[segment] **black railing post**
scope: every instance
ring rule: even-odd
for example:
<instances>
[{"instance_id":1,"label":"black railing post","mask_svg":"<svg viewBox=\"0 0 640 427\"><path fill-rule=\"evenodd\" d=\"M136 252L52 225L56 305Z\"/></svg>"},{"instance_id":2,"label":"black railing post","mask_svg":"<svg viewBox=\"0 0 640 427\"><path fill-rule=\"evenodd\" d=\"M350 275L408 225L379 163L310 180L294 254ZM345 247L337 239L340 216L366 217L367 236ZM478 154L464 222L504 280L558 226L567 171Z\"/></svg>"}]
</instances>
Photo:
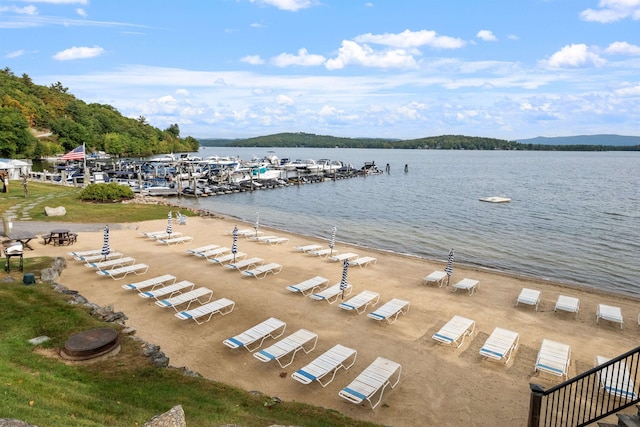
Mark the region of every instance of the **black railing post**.
<instances>
[{"instance_id":1,"label":"black railing post","mask_svg":"<svg viewBox=\"0 0 640 427\"><path fill-rule=\"evenodd\" d=\"M530 402L529 414L527 427L540 427L540 416L542 403L542 399L544 391L542 387L536 384L530 384L531 395Z\"/></svg>"}]
</instances>

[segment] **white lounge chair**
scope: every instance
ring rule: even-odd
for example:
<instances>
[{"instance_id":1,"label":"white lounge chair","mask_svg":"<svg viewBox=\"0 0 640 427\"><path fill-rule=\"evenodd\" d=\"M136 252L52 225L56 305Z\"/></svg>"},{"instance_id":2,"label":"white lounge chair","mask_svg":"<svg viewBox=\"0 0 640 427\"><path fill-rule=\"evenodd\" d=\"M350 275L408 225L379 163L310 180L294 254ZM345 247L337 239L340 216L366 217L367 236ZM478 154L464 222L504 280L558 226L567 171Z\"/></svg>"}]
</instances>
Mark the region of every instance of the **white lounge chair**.
<instances>
[{"instance_id":1,"label":"white lounge chair","mask_svg":"<svg viewBox=\"0 0 640 427\"><path fill-rule=\"evenodd\" d=\"M236 254L230 253L232 254L226 254L218 257L212 258L207 259L207 261L215 264L222 265L235 261L239 261L246 258L247 254L243 252L237 252Z\"/></svg>"},{"instance_id":2,"label":"white lounge chair","mask_svg":"<svg viewBox=\"0 0 640 427\"><path fill-rule=\"evenodd\" d=\"M134 283L130 283L122 285L122 288L126 290L135 290L141 292L148 288L154 289L155 287L162 286L166 286L175 283L176 277L169 274L155 277L146 280Z\"/></svg>"},{"instance_id":3,"label":"white lounge chair","mask_svg":"<svg viewBox=\"0 0 640 427\"><path fill-rule=\"evenodd\" d=\"M512 354L517 348L519 344L519 333L496 327L492 333L485 342L479 352L483 356L498 361L504 360L504 363L507 364L511 358Z\"/></svg>"},{"instance_id":4,"label":"white lounge chair","mask_svg":"<svg viewBox=\"0 0 640 427\"><path fill-rule=\"evenodd\" d=\"M278 245L282 244L284 245L288 244L289 240L289 238L283 237L275 237L277 238L265 239L267 240L262 240L263 243L267 243L271 245Z\"/></svg>"},{"instance_id":5,"label":"white lounge chair","mask_svg":"<svg viewBox=\"0 0 640 427\"><path fill-rule=\"evenodd\" d=\"M240 236L244 237L247 239L265 234L261 231L256 232L254 229L242 229L237 231L237 235ZM233 230L229 232L229 234L233 234Z\"/></svg>"},{"instance_id":6,"label":"white lounge chair","mask_svg":"<svg viewBox=\"0 0 640 427\"><path fill-rule=\"evenodd\" d=\"M305 296L324 288L328 285L329 281L328 279L321 276L317 276L306 280L295 285L291 285L286 287L286 289L292 292L298 292Z\"/></svg>"},{"instance_id":7,"label":"white lounge chair","mask_svg":"<svg viewBox=\"0 0 640 427\"><path fill-rule=\"evenodd\" d=\"M400 314L405 314L409 311L410 305L409 301L394 298L384 304L374 311L368 314L367 316L372 319L380 321L384 320L391 324L395 322L398 318Z\"/></svg>"},{"instance_id":8,"label":"white lounge chair","mask_svg":"<svg viewBox=\"0 0 640 427\"><path fill-rule=\"evenodd\" d=\"M446 272L442 271L435 271L428 275L423 278L423 283L426 284L436 284L439 286L437 287L442 287L444 283L444 281L447 276Z\"/></svg>"},{"instance_id":9,"label":"white lounge chair","mask_svg":"<svg viewBox=\"0 0 640 427\"><path fill-rule=\"evenodd\" d=\"M169 245L167 246L174 245L188 243L192 241L194 237L190 236L180 236L176 237L172 237L164 239L157 239L158 243Z\"/></svg>"},{"instance_id":10,"label":"white lounge chair","mask_svg":"<svg viewBox=\"0 0 640 427\"><path fill-rule=\"evenodd\" d=\"M102 250L103 249L95 249L95 250L75 251L68 252L68 255L73 256L71 257L77 258L87 256L97 255L101 254Z\"/></svg>"},{"instance_id":11,"label":"white lounge chair","mask_svg":"<svg viewBox=\"0 0 640 427\"><path fill-rule=\"evenodd\" d=\"M272 317L260 323L233 337L231 337L223 341L224 344L229 347L234 349L242 347L246 349L247 351L252 352L261 347L265 339L268 337L275 339L279 338L284 332L286 328L286 323L276 318Z\"/></svg>"},{"instance_id":12,"label":"white lounge chair","mask_svg":"<svg viewBox=\"0 0 640 427\"><path fill-rule=\"evenodd\" d=\"M329 260L337 262L338 261L342 262L346 260L350 260L355 259L359 257L359 255L354 253L343 253L345 254L340 254L331 256L330 255Z\"/></svg>"},{"instance_id":13,"label":"white lounge chair","mask_svg":"<svg viewBox=\"0 0 640 427\"><path fill-rule=\"evenodd\" d=\"M571 349L569 345L547 339L543 339L541 346L539 350L534 368L535 372L542 371L558 376L567 378L568 370L570 363L570 357Z\"/></svg>"},{"instance_id":14,"label":"white lounge chair","mask_svg":"<svg viewBox=\"0 0 640 427\"><path fill-rule=\"evenodd\" d=\"M520 303L535 306L535 310L537 311L538 305L540 301L541 291L528 288L523 288L516 301L516 307Z\"/></svg>"},{"instance_id":15,"label":"white lounge chair","mask_svg":"<svg viewBox=\"0 0 640 427\"><path fill-rule=\"evenodd\" d=\"M196 255L196 254L216 249L220 247L219 245L212 244L208 244L210 245L207 245L192 249L187 249L186 252L187 253L191 255Z\"/></svg>"},{"instance_id":16,"label":"white lounge chair","mask_svg":"<svg viewBox=\"0 0 640 427\"><path fill-rule=\"evenodd\" d=\"M110 277L115 280L119 280L124 278L129 274L133 273L137 275L144 274L148 271L148 265L142 263L117 268L106 270L99 270L95 272L101 276L106 276Z\"/></svg>"},{"instance_id":17,"label":"white lounge chair","mask_svg":"<svg viewBox=\"0 0 640 427\"><path fill-rule=\"evenodd\" d=\"M177 307L187 303L185 310L189 310L190 306L197 301L201 304L207 303L211 300L213 293L211 289L204 287L200 287L184 293L180 293L167 299L156 300L156 305L163 308L171 307L178 311Z\"/></svg>"},{"instance_id":18,"label":"white lounge chair","mask_svg":"<svg viewBox=\"0 0 640 427\"><path fill-rule=\"evenodd\" d=\"M339 396L355 404L359 404L365 400L369 402L372 409L375 409L381 401L385 390L388 387L394 388L399 382L402 369L401 365L384 357L379 357L363 371L347 386L339 392ZM374 404L375 395L379 395Z\"/></svg>"},{"instance_id":19,"label":"white lounge chair","mask_svg":"<svg viewBox=\"0 0 640 427\"><path fill-rule=\"evenodd\" d=\"M307 252L306 253L312 256L323 257L327 257L331 255L337 255L339 252L336 250L328 248L324 249L316 250L312 250Z\"/></svg>"},{"instance_id":20,"label":"white lounge chair","mask_svg":"<svg viewBox=\"0 0 640 427\"><path fill-rule=\"evenodd\" d=\"M252 241L261 242L265 242L270 239L274 239L279 237L280 236L272 235L264 235L256 237L255 235L253 236L248 236L247 238Z\"/></svg>"},{"instance_id":21,"label":"white lounge chair","mask_svg":"<svg viewBox=\"0 0 640 427\"><path fill-rule=\"evenodd\" d=\"M192 290L196 286L192 281L183 280L162 287L146 291L143 291L138 294L139 297L147 299L152 298L157 300L165 298L169 298L180 293Z\"/></svg>"},{"instance_id":22,"label":"white lounge chair","mask_svg":"<svg viewBox=\"0 0 640 427\"><path fill-rule=\"evenodd\" d=\"M81 261L87 263L104 261L112 259L120 258L124 255L120 252L110 252L110 254L104 255L100 253L92 255L74 257L76 261Z\"/></svg>"},{"instance_id":23,"label":"white lounge chair","mask_svg":"<svg viewBox=\"0 0 640 427\"><path fill-rule=\"evenodd\" d=\"M235 302L226 298L223 298L206 303L198 307L174 313L176 317L182 320L192 319L199 325L204 323L210 321L213 315L218 314L223 316L232 312L235 306ZM206 319L202 320L201 319L206 317Z\"/></svg>"},{"instance_id":24,"label":"white lounge chair","mask_svg":"<svg viewBox=\"0 0 640 427\"><path fill-rule=\"evenodd\" d=\"M600 388L612 395L627 400L637 399L638 396L635 391L635 385L625 361L619 361L608 366L602 369L599 374L599 378ZM597 367L610 361L611 359L601 356L596 356L595 366Z\"/></svg>"},{"instance_id":25,"label":"white lounge chair","mask_svg":"<svg viewBox=\"0 0 640 427\"><path fill-rule=\"evenodd\" d=\"M338 306L340 308L349 311L355 311L359 314L363 313L369 305L373 306L377 304L379 300L380 295L374 292L365 290L354 296L348 300L340 303Z\"/></svg>"},{"instance_id":26,"label":"white lounge chair","mask_svg":"<svg viewBox=\"0 0 640 427\"><path fill-rule=\"evenodd\" d=\"M206 258L204 259L214 258L221 255L231 252L231 249L227 247L217 247L219 248L208 250L203 252L199 252L195 254L194 255L200 258Z\"/></svg>"},{"instance_id":27,"label":"white lounge chair","mask_svg":"<svg viewBox=\"0 0 640 427\"><path fill-rule=\"evenodd\" d=\"M333 347L322 354L305 366L292 374L292 378L304 384L309 384L316 380L323 388L333 381L337 372L341 368L348 370L355 363L357 355L357 350L337 344ZM330 374L332 375L326 382L322 380Z\"/></svg>"},{"instance_id":28,"label":"white lounge chair","mask_svg":"<svg viewBox=\"0 0 640 427\"><path fill-rule=\"evenodd\" d=\"M120 257L122 258L117 258L105 261L99 262L91 262L85 263L85 267L103 270L130 265L135 263L135 259L131 257Z\"/></svg>"},{"instance_id":29,"label":"white lounge chair","mask_svg":"<svg viewBox=\"0 0 640 427\"><path fill-rule=\"evenodd\" d=\"M559 310L575 313L577 318L578 310L579 312L580 300L577 298L563 295L559 295L554 309L556 312Z\"/></svg>"},{"instance_id":30,"label":"white lounge chair","mask_svg":"<svg viewBox=\"0 0 640 427\"><path fill-rule=\"evenodd\" d=\"M309 244L311 245L297 246L293 249L298 252L302 252L305 253L322 249L322 246L317 244Z\"/></svg>"},{"instance_id":31,"label":"white lounge chair","mask_svg":"<svg viewBox=\"0 0 640 427\"><path fill-rule=\"evenodd\" d=\"M377 260L377 259L373 257L366 256L364 257L360 257L352 260L348 260L349 266L358 266L361 268L368 266L370 264L375 264Z\"/></svg>"},{"instance_id":32,"label":"white lounge chair","mask_svg":"<svg viewBox=\"0 0 640 427\"><path fill-rule=\"evenodd\" d=\"M232 269L241 271L244 270L256 267L258 265L263 264L264 260L258 257L254 257L242 260L235 263L230 263L225 265L225 267Z\"/></svg>"},{"instance_id":33,"label":"white lounge chair","mask_svg":"<svg viewBox=\"0 0 640 427\"><path fill-rule=\"evenodd\" d=\"M612 322L616 322L620 324L621 330L623 327L623 318L622 313L620 307L612 306L603 304L599 304L597 309L596 318L596 322L599 323L599 319L607 320Z\"/></svg>"},{"instance_id":34,"label":"white lounge chair","mask_svg":"<svg viewBox=\"0 0 640 427\"><path fill-rule=\"evenodd\" d=\"M141 233L145 236L152 240L165 239L182 236L183 233L179 232L177 232L167 233L166 230L162 230L164 231L160 231L145 233Z\"/></svg>"},{"instance_id":35,"label":"white lounge chair","mask_svg":"<svg viewBox=\"0 0 640 427\"><path fill-rule=\"evenodd\" d=\"M259 279L265 278L269 274L277 274L281 272L283 267L282 265L275 263L269 263L269 264L258 266L252 269L247 269L249 270L242 271L242 274Z\"/></svg>"},{"instance_id":36,"label":"white lounge chair","mask_svg":"<svg viewBox=\"0 0 640 427\"><path fill-rule=\"evenodd\" d=\"M475 321L461 316L455 315L452 319L443 326L437 333L432 336L433 339L447 345L454 345L458 348L462 345L466 336L472 335L475 329Z\"/></svg>"},{"instance_id":37,"label":"white lounge chair","mask_svg":"<svg viewBox=\"0 0 640 427\"><path fill-rule=\"evenodd\" d=\"M348 283L343 292L340 288L340 282L320 292L310 294L309 297L315 300L326 301L330 304L334 304L341 295L346 296L350 295L352 291L352 285Z\"/></svg>"},{"instance_id":38,"label":"white lounge chair","mask_svg":"<svg viewBox=\"0 0 640 427\"><path fill-rule=\"evenodd\" d=\"M277 361L281 368L284 368L292 363L297 352L303 350L306 354L315 349L317 343L318 335L305 329L299 329L299 330L266 348L253 353L254 357L263 362L268 362L273 360ZM283 363L282 359L290 355L291 359Z\"/></svg>"},{"instance_id":39,"label":"white lounge chair","mask_svg":"<svg viewBox=\"0 0 640 427\"><path fill-rule=\"evenodd\" d=\"M470 296L479 289L479 281L473 279L465 278L451 286L454 293L456 291L459 289L468 291Z\"/></svg>"}]
</instances>

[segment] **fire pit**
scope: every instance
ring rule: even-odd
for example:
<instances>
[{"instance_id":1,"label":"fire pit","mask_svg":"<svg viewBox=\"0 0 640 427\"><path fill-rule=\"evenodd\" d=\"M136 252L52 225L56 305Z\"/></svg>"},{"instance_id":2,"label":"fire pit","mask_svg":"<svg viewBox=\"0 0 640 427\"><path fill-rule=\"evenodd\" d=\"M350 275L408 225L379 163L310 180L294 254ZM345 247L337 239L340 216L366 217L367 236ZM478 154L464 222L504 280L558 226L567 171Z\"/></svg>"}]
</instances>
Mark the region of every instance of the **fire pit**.
<instances>
[{"instance_id":1,"label":"fire pit","mask_svg":"<svg viewBox=\"0 0 640 427\"><path fill-rule=\"evenodd\" d=\"M59 354L63 357L68 360L78 361L92 359L113 352L119 351L120 347L120 341L118 332L110 328L96 328L73 335L67 340L64 347Z\"/></svg>"}]
</instances>

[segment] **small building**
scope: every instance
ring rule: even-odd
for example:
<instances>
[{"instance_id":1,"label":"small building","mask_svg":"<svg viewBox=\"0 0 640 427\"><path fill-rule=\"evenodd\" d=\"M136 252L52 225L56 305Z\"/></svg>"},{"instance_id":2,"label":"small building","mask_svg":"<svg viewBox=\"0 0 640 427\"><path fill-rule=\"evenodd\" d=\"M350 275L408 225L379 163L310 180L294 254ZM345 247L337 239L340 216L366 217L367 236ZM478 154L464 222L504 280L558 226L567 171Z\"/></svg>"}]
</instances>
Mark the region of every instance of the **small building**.
<instances>
[{"instance_id":1,"label":"small building","mask_svg":"<svg viewBox=\"0 0 640 427\"><path fill-rule=\"evenodd\" d=\"M7 173L10 180L16 180L20 179L24 175L29 175L32 170L32 162L29 160L7 159L0 159L0 173Z\"/></svg>"}]
</instances>

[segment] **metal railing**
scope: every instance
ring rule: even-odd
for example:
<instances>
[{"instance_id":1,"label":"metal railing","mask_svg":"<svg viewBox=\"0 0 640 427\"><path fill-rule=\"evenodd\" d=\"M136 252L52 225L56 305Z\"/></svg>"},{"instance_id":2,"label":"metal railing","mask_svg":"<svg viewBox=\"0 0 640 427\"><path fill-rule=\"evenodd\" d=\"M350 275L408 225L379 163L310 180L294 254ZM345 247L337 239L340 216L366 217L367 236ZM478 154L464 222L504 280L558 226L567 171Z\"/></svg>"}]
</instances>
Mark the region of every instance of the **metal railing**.
<instances>
[{"instance_id":1,"label":"metal railing","mask_svg":"<svg viewBox=\"0 0 640 427\"><path fill-rule=\"evenodd\" d=\"M598 365L594 368L547 390L536 384L530 384L531 392L528 427L537 427L570 426L579 427L588 425L628 407L640 402L636 385L640 374L640 346L631 351Z\"/></svg>"}]
</instances>

